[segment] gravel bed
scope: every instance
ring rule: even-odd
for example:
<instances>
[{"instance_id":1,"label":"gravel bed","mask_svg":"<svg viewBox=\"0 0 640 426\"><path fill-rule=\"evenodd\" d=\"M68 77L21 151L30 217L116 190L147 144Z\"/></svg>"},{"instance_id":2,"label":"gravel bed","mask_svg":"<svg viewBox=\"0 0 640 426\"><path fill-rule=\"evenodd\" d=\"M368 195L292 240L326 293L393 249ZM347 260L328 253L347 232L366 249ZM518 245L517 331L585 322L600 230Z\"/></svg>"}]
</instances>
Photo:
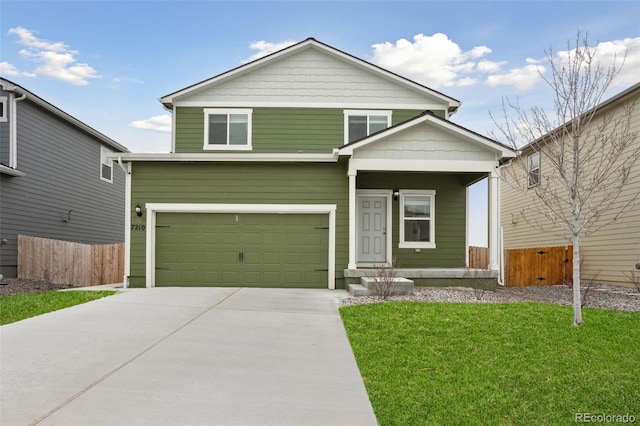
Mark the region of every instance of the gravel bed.
<instances>
[{"instance_id":1,"label":"gravel bed","mask_svg":"<svg viewBox=\"0 0 640 426\"><path fill-rule=\"evenodd\" d=\"M53 283L41 280L16 278L4 278L0 286L0 295L6 295L21 294L41 292L48 291L65 289L79 287L74 285Z\"/></svg>"},{"instance_id":2,"label":"gravel bed","mask_svg":"<svg viewBox=\"0 0 640 426\"><path fill-rule=\"evenodd\" d=\"M390 296L387 301L449 302L488 303L522 302L527 301L568 305L572 305L572 288L562 285L556 286L506 287L483 293L470 288L458 287L416 287L413 295L403 296ZM640 292L634 288L612 286L603 284L597 284L582 288L582 295L585 307L591 307L624 311L640 311ZM362 296L360 297L348 297L340 301L340 306L347 306L383 302L376 296Z\"/></svg>"}]
</instances>

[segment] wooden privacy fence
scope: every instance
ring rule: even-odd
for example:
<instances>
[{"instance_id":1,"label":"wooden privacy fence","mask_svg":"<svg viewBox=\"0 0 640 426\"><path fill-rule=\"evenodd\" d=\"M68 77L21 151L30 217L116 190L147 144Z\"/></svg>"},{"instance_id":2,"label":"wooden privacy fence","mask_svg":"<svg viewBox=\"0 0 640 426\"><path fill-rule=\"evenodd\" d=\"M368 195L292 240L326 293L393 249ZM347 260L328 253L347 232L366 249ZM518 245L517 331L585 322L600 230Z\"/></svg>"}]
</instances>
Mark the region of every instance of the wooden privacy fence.
<instances>
[{"instance_id":1,"label":"wooden privacy fence","mask_svg":"<svg viewBox=\"0 0 640 426\"><path fill-rule=\"evenodd\" d=\"M487 269L489 262L489 251L488 247L469 246L469 268L480 269Z\"/></svg>"},{"instance_id":2,"label":"wooden privacy fence","mask_svg":"<svg viewBox=\"0 0 640 426\"><path fill-rule=\"evenodd\" d=\"M18 240L18 278L48 280L52 282L75 285L89 286L121 282L124 274L124 243L93 245L43 238L19 235Z\"/></svg>"},{"instance_id":3,"label":"wooden privacy fence","mask_svg":"<svg viewBox=\"0 0 640 426\"><path fill-rule=\"evenodd\" d=\"M551 285L572 284L572 276L573 248L570 244L569 246L514 249L505 250L505 286L516 287L534 285Z\"/></svg>"}]
</instances>

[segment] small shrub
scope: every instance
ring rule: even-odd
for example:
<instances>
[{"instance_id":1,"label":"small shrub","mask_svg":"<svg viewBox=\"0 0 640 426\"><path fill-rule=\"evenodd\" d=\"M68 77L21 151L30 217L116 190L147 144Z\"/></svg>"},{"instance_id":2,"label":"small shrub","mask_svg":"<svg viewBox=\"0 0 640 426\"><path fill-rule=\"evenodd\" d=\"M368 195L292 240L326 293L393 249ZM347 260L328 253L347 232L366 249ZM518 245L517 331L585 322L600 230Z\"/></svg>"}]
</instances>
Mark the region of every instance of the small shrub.
<instances>
[{"instance_id":1,"label":"small shrub","mask_svg":"<svg viewBox=\"0 0 640 426\"><path fill-rule=\"evenodd\" d=\"M374 296L375 296L380 300L386 300L390 296L396 275L396 260L395 257L392 261L391 265L381 264L375 264L376 274L374 278L374 282L371 289Z\"/></svg>"}]
</instances>

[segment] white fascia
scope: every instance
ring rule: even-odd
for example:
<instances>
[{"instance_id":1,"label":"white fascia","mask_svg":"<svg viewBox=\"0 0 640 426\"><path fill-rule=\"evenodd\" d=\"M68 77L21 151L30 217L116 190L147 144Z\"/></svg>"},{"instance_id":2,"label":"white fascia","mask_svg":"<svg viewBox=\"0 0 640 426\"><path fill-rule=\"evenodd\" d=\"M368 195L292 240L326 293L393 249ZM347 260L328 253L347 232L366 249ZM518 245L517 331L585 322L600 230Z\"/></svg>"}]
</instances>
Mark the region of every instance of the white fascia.
<instances>
[{"instance_id":1,"label":"white fascia","mask_svg":"<svg viewBox=\"0 0 640 426\"><path fill-rule=\"evenodd\" d=\"M155 238L156 222L156 213L239 213L292 214L329 214L328 259L328 280L327 287L335 290L336 214L337 206L333 204L201 204L179 203L145 203L146 217L146 287L155 287L155 252L156 242Z\"/></svg>"},{"instance_id":2,"label":"white fascia","mask_svg":"<svg viewBox=\"0 0 640 426\"><path fill-rule=\"evenodd\" d=\"M357 173L357 171L404 171L427 172L482 172L486 173L493 172L498 164L497 161L479 160L410 160L403 159L401 160L379 159L355 159L351 158L349 161L349 173Z\"/></svg>"},{"instance_id":3,"label":"white fascia","mask_svg":"<svg viewBox=\"0 0 640 426\"><path fill-rule=\"evenodd\" d=\"M249 105L253 108L311 108L315 109L322 108L348 109L359 110L387 110L404 109L427 110L442 110L444 105L427 103L413 103L409 104L405 103L361 103L339 102L316 102L272 101L258 101L252 100ZM173 105L177 107L225 108L247 108L247 101L176 101Z\"/></svg>"},{"instance_id":4,"label":"white fascia","mask_svg":"<svg viewBox=\"0 0 640 426\"><path fill-rule=\"evenodd\" d=\"M263 154L247 153L151 153L131 153L115 154L111 156L114 158L121 158L123 162L136 161L173 162L236 162L337 162L338 158L337 152L329 154L309 154L291 153L277 154L267 153Z\"/></svg>"}]
</instances>

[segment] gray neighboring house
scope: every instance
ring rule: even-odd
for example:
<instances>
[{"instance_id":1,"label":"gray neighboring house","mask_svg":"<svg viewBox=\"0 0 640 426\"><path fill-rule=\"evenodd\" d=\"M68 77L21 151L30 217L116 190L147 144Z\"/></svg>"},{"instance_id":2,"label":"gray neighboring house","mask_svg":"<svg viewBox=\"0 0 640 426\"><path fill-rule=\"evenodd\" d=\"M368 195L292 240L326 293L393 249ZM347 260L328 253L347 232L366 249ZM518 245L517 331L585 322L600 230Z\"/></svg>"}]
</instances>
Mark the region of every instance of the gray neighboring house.
<instances>
[{"instance_id":1,"label":"gray neighboring house","mask_svg":"<svg viewBox=\"0 0 640 426\"><path fill-rule=\"evenodd\" d=\"M5 277L17 276L17 235L26 235L85 243L100 244L124 242L125 172L107 156L115 152L129 152L125 147L13 82L0 78L0 271Z\"/></svg>"}]
</instances>

